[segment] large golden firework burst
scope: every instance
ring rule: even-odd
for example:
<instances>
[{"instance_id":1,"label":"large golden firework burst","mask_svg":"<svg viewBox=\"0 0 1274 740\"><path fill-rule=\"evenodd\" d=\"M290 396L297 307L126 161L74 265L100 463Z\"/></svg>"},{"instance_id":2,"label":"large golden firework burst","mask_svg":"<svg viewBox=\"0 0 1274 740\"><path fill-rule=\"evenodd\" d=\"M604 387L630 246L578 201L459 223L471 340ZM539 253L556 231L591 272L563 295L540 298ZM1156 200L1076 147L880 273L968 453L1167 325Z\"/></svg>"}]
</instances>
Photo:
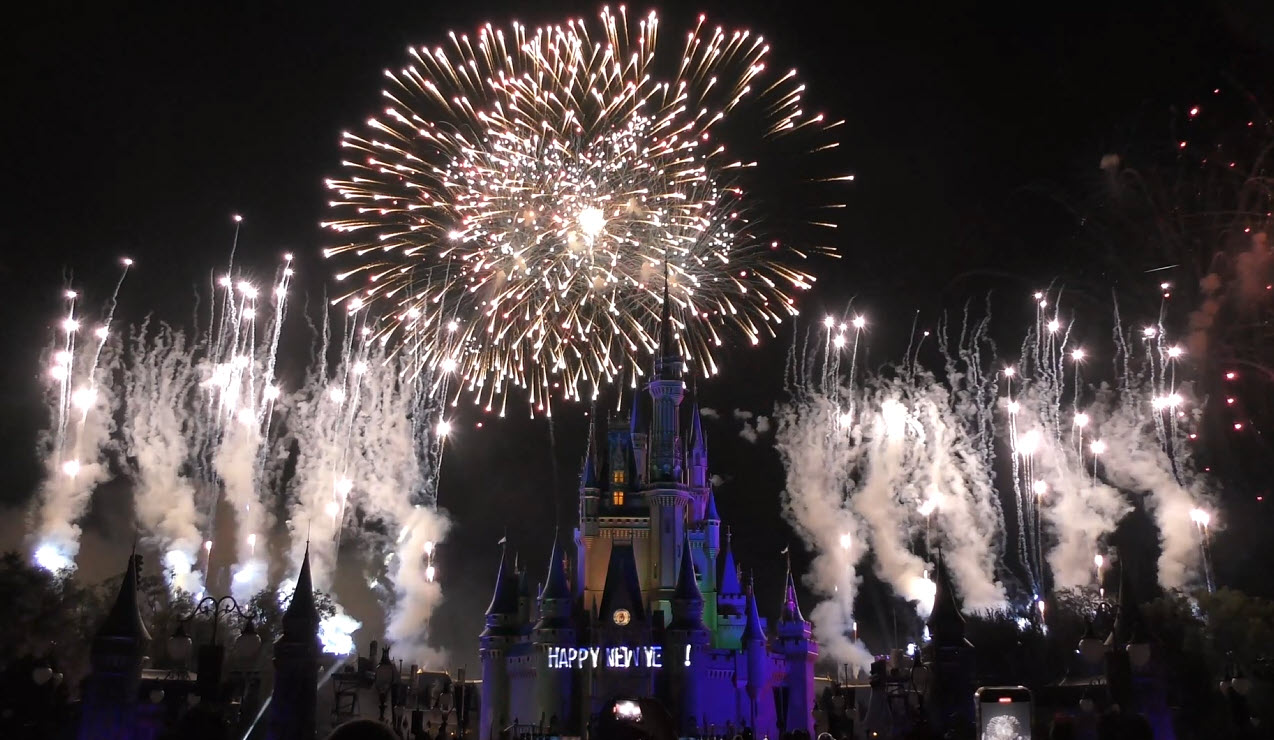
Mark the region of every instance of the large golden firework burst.
<instances>
[{"instance_id":1,"label":"large golden firework burst","mask_svg":"<svg viewBox=\"0 0 1274 740\"><path fill-rule=\"evenodd\" d=\"M805 111L797 72L770 70L765 40L747 31L706 30L702 16L675 58L659 51L657 17L653 12L633 25L621 7L617 15L603 9L597 27L579 20L532 30L515 22L507 31L486 25L473 37L451 33L448 47L410 49L409 65L387 73L386 108L359 133L344 133L342 145L356 154L344 162L345 177L329 180L335 218L324 223L344 240L326 250L327 256L347 255L337 279L367 281L339 298L349 310L375 310L387 316L381 336L399 341L436 369L457 374L478 403L503 412L511 388L523 388L540 410L553 394L576 399L618 379L636 383L643 372L641 357L655 348L666 275L679 347L691 369L705 376L718 372L714 351L723 345L723 329L738 330L753 344L796 310L791 293L809 288L815 278L793 263L834 250L826 244L781 242L749 186L759 177L776 178L752 157L772 141L801 132L802 153L833 148L823 116Z\"/></svg>"}]
</instances>

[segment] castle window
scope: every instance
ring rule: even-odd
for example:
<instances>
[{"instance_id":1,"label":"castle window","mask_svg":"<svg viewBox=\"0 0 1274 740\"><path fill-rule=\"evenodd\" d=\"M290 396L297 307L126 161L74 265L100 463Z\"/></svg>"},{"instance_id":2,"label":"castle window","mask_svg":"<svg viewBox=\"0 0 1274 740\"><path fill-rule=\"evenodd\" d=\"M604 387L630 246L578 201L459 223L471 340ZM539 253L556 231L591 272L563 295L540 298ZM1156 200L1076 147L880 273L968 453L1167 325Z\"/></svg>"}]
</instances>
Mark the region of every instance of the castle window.
<instances>
[{"instance_id":1,"label":"castle window","mask_svg":"<svg viewBox=\"0 0 1274 740\"><path fill-rule=\"evenodd\" d=\"M621 490L617 490L612 493L612 502L614 506L622 506L624 503L624 491ZM616 474L619 475L623 474Z\"/></svg>"},{"instance_id":2,"label":"castle window","mask_svg":"<svg viewBox=\"0 0 1274 740\"><path fill-rule=\"evenodd\" d=\"M626 474L624 470L614 471L612 477L612 482L616 484L624 484L626 481Z\"/></svg>"}]
</instances>

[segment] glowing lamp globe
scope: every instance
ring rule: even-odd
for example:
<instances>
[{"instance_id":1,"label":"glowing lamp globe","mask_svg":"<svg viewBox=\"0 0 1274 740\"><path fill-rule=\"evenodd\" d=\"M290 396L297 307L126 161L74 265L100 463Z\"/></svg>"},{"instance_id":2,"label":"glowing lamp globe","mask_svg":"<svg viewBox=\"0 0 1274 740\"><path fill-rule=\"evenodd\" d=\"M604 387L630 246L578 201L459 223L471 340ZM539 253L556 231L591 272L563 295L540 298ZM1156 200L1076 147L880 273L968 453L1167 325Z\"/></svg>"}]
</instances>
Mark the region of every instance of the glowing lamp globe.
<instances>
[{"instance_id":1,"label":"glowing lamp globe","mask_svg":"<svg viewBox=\"0 0 1274 740\"><path fill-rule=\"evenodd\" d=\"M52 678L54 673L51 667L45 665L35 667L32 672L32 680L39 686L43 686L49 682Z\"/></svg>"},{"instance_id":2,"label":"glowing lamp globe","mask_svg":"<svg viewBox=\"0 0 1274 740\"><path fill-rule=\"evenodd\" d=\"M160 689L154 689L149 692L149 699L152 704L158 704L162 703L165 696L164 690Z\"/></svg>"},{"instance_id":3,"label":"glowing lamp globe","mask_svg":"<svg viewBox=\"0 0 1274 740\"><path fill-rule=\"evenodd\" d=\"M184 664L191 652L192 646L192 640L185 632L183 627L179 625L176 631L167 641L167 652L169 657L179 663Z\"/></svg>"},{"instance_id":4,"label":"glowing lamp globe","mask_svg":"<svg viewBox=\"0 0 1274 740\"><path fill-rule=\"evenodd\" d=\"M1093 664L1099 663L1103 658L1105 654L1105 647L1104 642L1091 633L1091 626L1089 631L1080 641L1078 647L1081 658L1088 663Z\"/></svg>"},{"instance_id":5,"label":"glowing lamp globe","mask_svg":"<svg viewBox=\"0 0 1274 740\"><path fill-rule=\"evenodd\" d=\"M234 647L235 654L240 658L246 660L253 658L260 650L262 643L260 636L256 632L254 623L250 618L245 624L244 628L242 633L236 641Z\"/></svg>"},{"instance_id":6,"label":"glowing lamp globe","mask_svg":"<svg viewBox=\"0 0 1274 740\"><path fill-rule=\"evenodd\" d=\"M1231 684L1232 688L1240 695L1246 696L1249 692L1251 688L1251 680L1241 674L1232 679Z\"/></svg>"}]
</instances>

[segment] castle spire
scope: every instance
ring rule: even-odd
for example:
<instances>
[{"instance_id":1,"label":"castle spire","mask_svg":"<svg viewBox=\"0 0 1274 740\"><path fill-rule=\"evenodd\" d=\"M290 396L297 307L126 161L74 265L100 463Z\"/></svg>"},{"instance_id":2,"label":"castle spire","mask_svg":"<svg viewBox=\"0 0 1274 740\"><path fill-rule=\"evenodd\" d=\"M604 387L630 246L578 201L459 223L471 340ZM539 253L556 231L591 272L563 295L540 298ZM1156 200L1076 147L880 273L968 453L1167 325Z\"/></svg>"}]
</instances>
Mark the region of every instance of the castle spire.
<instances>
[{"instance_id":1,"label":"castle spire","mask_svg":"<svg viewBox=\"0 0 1274 740\"><path fill-rule=\"evenodd\" d=\"M957 604L955 592L940 549L937 554L935 581L934 601L928 622L930 633L936 645L952 645L964 642L965 632L965 622Z\"/></svg>"},{"instance_id":2,"label":"castle spire","mask_svg":"<svg viewBox=\"0 0 1274 740\"><path fill-rule=\"evenodd\" d=\"M492 599L485 613L488 617L506 615L516 615L518 611L518 583L516 574L506 573L507 557L507 545L502 546L500 565L497 576L495 588Z\"/></svg>"},{"instance_id":3,"label":"castle spire","mask_svg":"<svg viewBox=\"0 0 1274 740\"><path fill-rule=\"evenodd\" d=\"M581 488L599 488L599 483L597 468L597 447L595 417L597 412L595 406L590 416L588 434L581 475Z\"/></svg>"},{"instance_id":4,"label":"castle spire","mask_svg":"<svg viewBox=\"0 0 1274 740\"><path fill-rule=\"evenodd\" d=\"M691 417L691 438L692 454L706 453L706 441L702 427L701 417L697 396L692 404Z\"/></svg>"},{"instance_id":5,"label":"castle spire","mask_svg":"<svg viewBox=\"0 0 1274 740\"><path fill-rule=\"evenodd\" d=\"M299 641L309 638L320 621L317 607L314 599L313 586L309 553L309 546L307 542L296 585L289 604L282 617L283 639L292 638Z\"/></svg>"},{"instance_id":6,"label":"castle spire","mask_svg":"<svg viewBox=\"0 0 1274 740\"><path fill-rule=\"evenodd\" d=\"M665 249L663 264L663 296L658 356L655 362L655 380L680 381L682 372L681 359L677 353L673 338L673 327L671 315L671 303L669 289L670 282L668 253Z\"/></svg>"},{"instance_id":7,"label":"castle spire","mask_svg":"<svg viewBox=\"0 0 1274 740\"><path fill-rule=\"evenodd\" d=\"M683 538L683 544L680 567L672 604L673 620L671 626L680 629L704 629L703 618L704 600L698 584L692 557L689 536Z\"/></svg>"},{"instance_id":8,"label":"castle spire","mask_svg":"<svg viewBox=\"0 0 1274 740\"><path fill-rule=\"evenodd\" d=\"M710 488L705 512L705 520L711 522L720 522L720 516L716 505L714 493ZM727 544L730 538L727 537Z\"/></svg>"},{"instance_id":9,"label":"castle spire","mask_svg":"<svg viewBox=\"0 0 1274 740\"><path fill-rule=\"evenodd\" d=\"M564 553L561 548L559 538L555 535L546 581L540 596L541 600L556 599L569 599L571 595L566 573Z\"/></svg>"},{"instance_id":10,"label":"castle spire","mask_svg":"<svg viewBox=\"0 0 1274 740\"><path fill-rule=\"evenodd\" d=\"M130 640L140 643L147 643L150 639L150 635L140 613L137 594L139 577L138 572L139 559L135 546L130 554L127 568L113 607L97 633L98 638Z\"/></svg>"},{"instance_id":11,"label":"castle spire","mask_svg":"<svg viewBox=\"0 0 1274 740\"><path fill-rule=\"evenodd\" d=\"M799 606L790 563L790 553L787 559L787 565L785 594L781 621L786 622L805 622L804 618Z\"/></svg>"},{"instance_id":12,"label":"castle spire","mask_svg":"<svg viewBox=\"0 0 1274 740\"><path fill-rule=\"evenodd\" d=\"M755 594L754 578L750 576L746 599L746 623L742 635L742 642L746 645L753 642L763 642L765 638L764 630L760 621Z\"/></svg>"},{"instance_id":13,"label":"castle spire","mask_svg":"<svg viewBox=\"0 0 1274 740\"><path fill-rule=\"evenodd\" d=\"M732 551L732 533L727 529L726 544L721 582L720 593L726 595L744 593L741 585L735 560Z\"/></svg>"}]
</instances>

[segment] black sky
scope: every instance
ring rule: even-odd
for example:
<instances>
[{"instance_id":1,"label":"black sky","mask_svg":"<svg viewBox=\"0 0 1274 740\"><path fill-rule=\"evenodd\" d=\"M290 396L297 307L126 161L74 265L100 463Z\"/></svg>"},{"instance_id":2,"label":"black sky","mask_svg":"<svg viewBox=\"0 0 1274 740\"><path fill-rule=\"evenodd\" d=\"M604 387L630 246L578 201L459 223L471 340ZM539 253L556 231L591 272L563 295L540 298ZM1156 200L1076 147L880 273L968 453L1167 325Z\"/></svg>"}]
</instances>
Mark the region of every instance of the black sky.
<instances>
[{"instance_id":1,"label":"black sky","mask_svg":"<svg viewBox=\"0 0 1274 740\"><path fill-rule=\"evenodd\" d=\"M57 314L57 293L68 272L91 294L108 289L120 254L138 259L121 310L182 321L189 315L191 289L225 260L234 212L246 217L241 255L265 267L292 249L316 300L328 269L318 254L326 196L321 179L339 170L338 136L377 108L383 68L400 65L407 43L433 43L449 31L514 17L528 24L595 12L594 4L534 3L187 3L28 7L9 17L3 91L5 196L0 201L0 284L3 294L0 456L4 503L22 503L35 483L34 438L41 422L37 358ZM1046 4L789 2L717 2L699 6L711 19L754 27L772 39L776 57L803 70L811 100L847 122L839 138L857 183L847 191L839 263L829 264L808 304L815 316L852 298L872 315L877 356L888 357L905 338L916 309L930 311L967 288L958 276L992 273L1020 288L1082 269L1056 250L1063 222L1044 194L1088 188L1103 153L1127 151L1164 132L1172 110L1220 84L1268 85L1274 73L1274 13L1261 2L1074 3ZM510 421L462 429L445 468L442 499L459 523L442 568L467 575L435 622L441 638L467 653L476 649L477 620L496 555L490 546L508 524L537 564L546 556L554 514L550 454L543 422ZM739 542L749 543L763 588L782 574L764 563L793 535L778 519L779 465L737 437L737 427L724 423L711 430L714 468L729 480L718 501ZM721 409L768 409L779 387L784 338L755 353L734 352L733 361L753 369L746 381L731 374L702 386L703 404ZM558 418L560 487L573 485L583 423L577 409ZM661 8L667 31L681 27L691 12ZM574 506L562 490L563 522Z\"/></svg>"}]
</instances>

